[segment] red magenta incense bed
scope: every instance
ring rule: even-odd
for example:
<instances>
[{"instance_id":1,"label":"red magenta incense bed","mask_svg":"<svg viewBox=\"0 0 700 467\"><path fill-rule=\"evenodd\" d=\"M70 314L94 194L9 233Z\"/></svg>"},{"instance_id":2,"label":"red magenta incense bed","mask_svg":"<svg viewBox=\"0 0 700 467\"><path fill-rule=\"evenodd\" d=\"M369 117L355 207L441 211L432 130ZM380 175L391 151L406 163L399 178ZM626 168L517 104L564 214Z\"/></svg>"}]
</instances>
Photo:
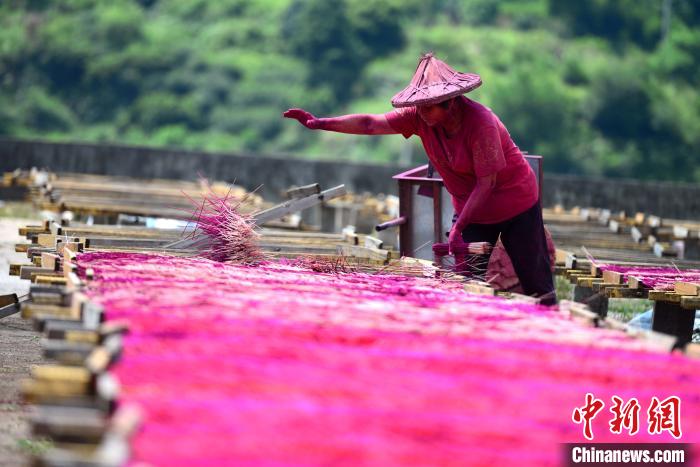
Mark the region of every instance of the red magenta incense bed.
<instances>
[{"instance_id":1,"label":"red magenta incense bed","mask_svg":"<svg viewBox=\"0 0 700 467\"><path fill-rule=\"evenodd\" d=\"M424 278L354 273L323 273L295 264L264 263L257 266L232 265L205 259L122 253L89 253L78 256L79 269L93 268L95 279L89 283L89 296L104 305L108 318L129 322L123 357L114 370L122 386L121 402L139 404L146 414L143 427L133 441L133 463L158 466L193 465L428 465L541 466L562 464L562 442L585 442L583 426L572 421L573 410L584 405L587 392L606 404L591 424L595 442L675 442L671 433L648 434L647 410L653 400L676 396L682 401L682 442L696 442L700 433L700 363L684 356L653 351L644 342L614 331L582 327L554 309L464 293L459 284ZM640 401L639 434L610 433L612 396Z\"/></svg>"}]
</instances>

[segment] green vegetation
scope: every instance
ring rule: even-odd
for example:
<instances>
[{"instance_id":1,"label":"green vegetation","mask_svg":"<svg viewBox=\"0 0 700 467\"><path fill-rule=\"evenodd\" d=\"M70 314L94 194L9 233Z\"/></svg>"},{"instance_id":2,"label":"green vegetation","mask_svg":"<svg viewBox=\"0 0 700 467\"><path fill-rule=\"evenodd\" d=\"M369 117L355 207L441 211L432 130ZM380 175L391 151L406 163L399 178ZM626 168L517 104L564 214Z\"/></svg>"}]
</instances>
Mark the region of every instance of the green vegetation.
<instances>
[{"instance_id":1,"label":"green vegetation","mask_svg":"<svg viewBox=\"0 0 700 467\"><path fill-rule=\"evenodd\" d=\"M38 212L31 203L25 202L8 202L0 201L0 218L30 219L42 219Z\"/></svg>"},{"instance_id":2,"label":"green vegetation","mask_svg":"<svg viewBox=\"0 0 700 467\"><path fill-rule=\"evenodd\" d=\"M384 112L390 110L389 98L408 83L421 52L432 51L458 69L480 73L485 83L472 96L495 109L523 149L545 155L547 171L652 179L700 181L700 171L693 162L700 149L700 3L693 0L396 0L66 0L9 0L0 4L0 135L61 140L80 140L156 145L238 152L288 153L316 157L384 162L416 162L423 159L419 141L405 142L402 137L372 138L310 132L280 117L284 109L297 105L320 115L354 112Z\"/></svg>"},{"instance_id":3,"label":"green vegetation","mask_svg":"<svg viewBox=\"0 0 700 467\"><path fill-rule=\"evenodd\" d=\"M566 300L573 300L573 291L574 287L567 278L560 275L554 275L554 282L557 299L557 301Z\"/></svg>"},{"instance_id":4,"label":"green vegetation","mask_svg":"<svg viewBox=\"0 0 700 467\"><path fill-rule=\"evenodd\" d=\"M46 438L39 438L37 439L21 439L17 440L17 446L24 452L29 455L35 456L39 456L45 453L53 447L53 443L50 439Z\"/></svg>"},{"instance_id":5,"label":"green vegetation","mask_svg":"<svg viewBox=\"0 0 700 467\"><path fill-rule=\"evenodd\" d=\"M636 316L653 308L654 302L646 299L609 299L608 312L608 316L623 322L628 322Z\"/></svg>"}]
</instances>

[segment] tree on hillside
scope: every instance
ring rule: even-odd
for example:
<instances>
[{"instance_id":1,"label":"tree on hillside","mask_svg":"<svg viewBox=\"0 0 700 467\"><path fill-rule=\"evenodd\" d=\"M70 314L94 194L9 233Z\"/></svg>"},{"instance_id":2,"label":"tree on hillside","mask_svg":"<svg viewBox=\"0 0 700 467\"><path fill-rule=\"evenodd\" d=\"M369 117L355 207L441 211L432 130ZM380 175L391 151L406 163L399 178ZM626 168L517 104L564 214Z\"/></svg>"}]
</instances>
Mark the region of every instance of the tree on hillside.
<instances>
[{"instance_id":1,"label":"tree on hillside","mask_svg":"<svg viewBox=\"0 0 700 467\"><path fill-rule=\"evenodd\" d=\"M309 68L308 85L316 87L329 87L336 102L329 103L329 108L348 102L353 96L351 91L352 87L369 61L400 49L404 42L403 32L398 19L397 9L388 3L377 0L352 2L350 9L344 0L329 2L325 0L294 0L288 9L283 21L282 36L287 47L296 56L305 61Z\"/></svg>"}]
</instances>

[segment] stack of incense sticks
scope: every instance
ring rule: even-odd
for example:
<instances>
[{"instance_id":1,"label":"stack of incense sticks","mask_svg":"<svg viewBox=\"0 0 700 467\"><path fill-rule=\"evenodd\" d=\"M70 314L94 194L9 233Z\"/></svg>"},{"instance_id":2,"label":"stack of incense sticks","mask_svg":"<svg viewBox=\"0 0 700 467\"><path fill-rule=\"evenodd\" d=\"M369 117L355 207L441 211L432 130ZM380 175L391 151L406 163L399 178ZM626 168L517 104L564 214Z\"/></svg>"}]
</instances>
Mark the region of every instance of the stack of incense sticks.
<instances>
[{"instance_id":1,"label":"stack of incense sticks","mask_svg":"<svg viewBox=\"0 0 700 467\"><path fill-rule=\"evenodd\" d=\"M455 254L488 254L491 252L492 246L489 242L473 242L471 243L465 243L457 246L452 253ZM434 253L439 256L447 256L450 252L448 243L435 243L432 248Z\"/></svg>"},{"instance_id":2,"label":"stack of incense sticks","mask_svg":"<svg viewBox=\"0 0 700 467\"><path fill-rule=\"evenodd\" d=\"M435 255L439 257L443 257L452 254L454 257L454 272L478 280L484 281L489 259L488 256L492 249L492 245L487 242L474 242L470 243L464 243L455 247L454 251L450 251L449 243L435 243L432 248Z\"/></svg>"},{"instance_id":3,"label":"stack of incense sticks","mask_svg":"<svg viewBox=\"0 0 700 467\"><path fill-rule=\"evenodd\" d=\"M700 363L683 355L662 353L646 342L616 331L584 327L554 309L492 297L466 294L458 283L425 278L357 273L324 273L299 265L265 263L254 267L216 262L205 259L122 253L86 253L77 257L79 271L94 270L87 293L104 307L109 319L127 320L131 330L124 341L124 355L114 370L122 385L121 402L139 404L145 412L144 427L134 440L133 463L148 465L288 465L561 465L564 442L585 442L583 426L572 421L573 410L584 406L587 392L606 404L591 423L595 442L674 442L669 432L649 434L647 412L653 399L681 398L682 442L697 442L700 434ZM636 435L610 433L612 396L640 401L639 431Z\"/></svg>"},{"instance_id":4,"label":"stack of incense sticks","mask_svg":"<svg viewBox=\"0 0 700 467\"><path fill-rule=\"evenodd\" d=\"M599 267L602 271L611 271L621 273L628 277L634 277L646 287L651 289L662 290L673 290L675 283L680 281L700 283L700 270L696 269L687 269L681 270L674 267L651 267L612 265L601 264Z\"/></svg>"},{"instance_id":5,"label":"stack of incense sticks","mask_svg":"<svg viewBox=\"0 0 700 467\"><path fill-rule=\"evenodd\" d=\"M201 245L201 256L217 261L244 264L256 264L263 260L264 256L258 244L258 235L253 215L240 213L239 207L247 198L235 199L230 193L222 196L211 191L203 196L203 198L192 215L191 220L196 226L191 235L194 239L200 232L209 239Z\"/></svg>"}]
</instances>

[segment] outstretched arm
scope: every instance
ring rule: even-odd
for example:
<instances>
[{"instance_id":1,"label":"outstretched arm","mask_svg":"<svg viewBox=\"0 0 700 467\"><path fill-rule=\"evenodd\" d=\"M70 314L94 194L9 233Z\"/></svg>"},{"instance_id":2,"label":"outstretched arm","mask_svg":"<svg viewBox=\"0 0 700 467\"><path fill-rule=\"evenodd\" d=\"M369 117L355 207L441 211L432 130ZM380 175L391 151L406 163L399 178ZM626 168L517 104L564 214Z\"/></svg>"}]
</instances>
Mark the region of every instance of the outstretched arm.
<instances>
[{"instance_id":1,"label":"outstretched arm","mask_svg":"<svg viewBox=\"0 0 700 467\"><path fill-rule=\"evenodd\" d=\"M354 114L335 117L323 118L317 118L310 113L303 110L294 108L283 113L284 117L298 120L301 124L310 129L316 129L350 134L371 135L397 134L398 132L392 128L383 114Z\"/></svg>"}]
</instances>

